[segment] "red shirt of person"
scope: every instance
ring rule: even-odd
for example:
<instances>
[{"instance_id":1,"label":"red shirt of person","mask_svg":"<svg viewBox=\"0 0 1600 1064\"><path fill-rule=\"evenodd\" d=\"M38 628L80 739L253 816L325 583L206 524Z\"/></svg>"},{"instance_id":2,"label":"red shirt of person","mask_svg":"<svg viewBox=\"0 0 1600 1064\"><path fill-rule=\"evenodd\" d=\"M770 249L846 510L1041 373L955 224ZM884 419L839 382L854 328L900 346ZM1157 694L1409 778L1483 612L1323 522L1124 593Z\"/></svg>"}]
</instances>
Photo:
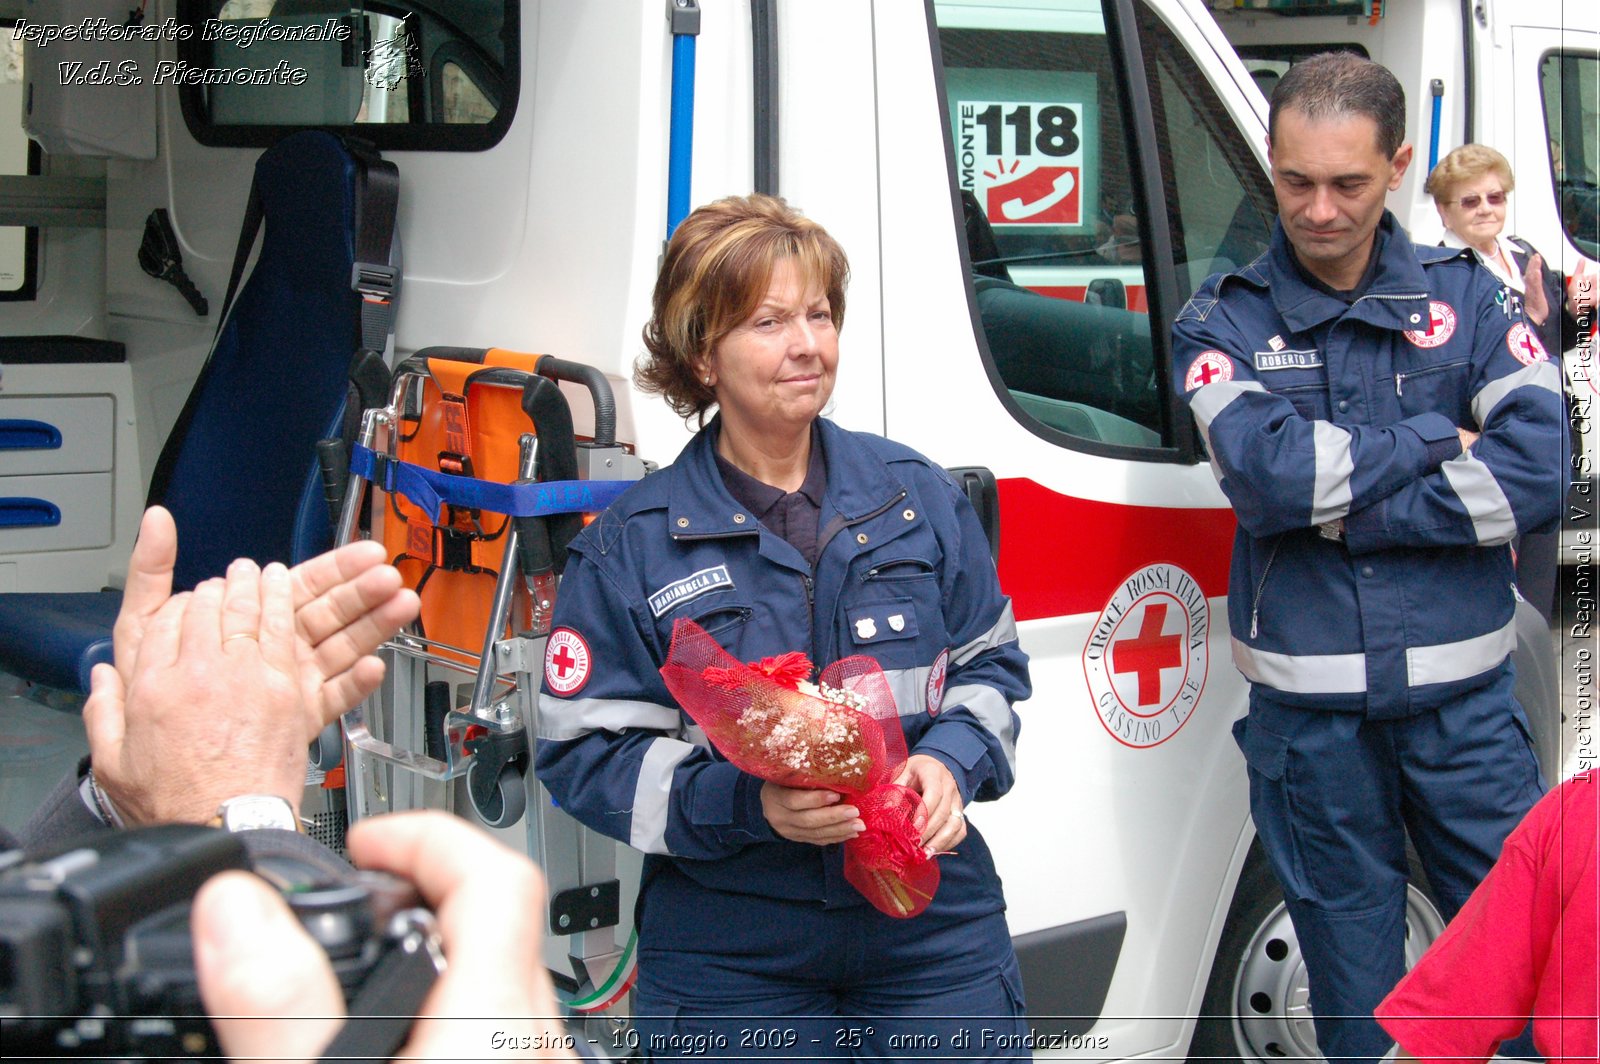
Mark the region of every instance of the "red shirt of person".
<instances>
[{"instance_id":1,"label":"red shirt of person","mask_svg":"<svg viewBox=\"0 0 1600 1064\"><path fill-rule=\"evenodd\" d=\"M1592 769L1565 782L1537 803L1505 842L1499 860L1442 935L1376 1010L1376 1018L1406 1056L1429 1062L1486 1060L1502 1041L1517 1036L1532 1015L1535 1046L1552 1063L1596 1060L1600 1028L1600 960L1600 829L1600 774Z\"/></svg>"}]
</instances>

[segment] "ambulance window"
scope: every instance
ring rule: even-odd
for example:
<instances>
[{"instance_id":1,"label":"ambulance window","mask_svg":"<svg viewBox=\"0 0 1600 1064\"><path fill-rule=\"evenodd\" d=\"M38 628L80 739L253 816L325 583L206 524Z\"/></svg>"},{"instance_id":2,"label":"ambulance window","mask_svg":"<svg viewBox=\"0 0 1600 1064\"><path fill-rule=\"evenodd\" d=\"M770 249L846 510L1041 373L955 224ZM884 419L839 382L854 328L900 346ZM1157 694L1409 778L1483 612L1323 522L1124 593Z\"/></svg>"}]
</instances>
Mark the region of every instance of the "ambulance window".
<instances>
[{"instance_id":1,"label":"ambulance window","mask_svg":"<svg viewBox=\"0 0 1600 1064\"><path fill-rule=\"evenodd\" d=\"M263 147L296 128L322 128L357 134L383 148L425 150L484 150L498 141L509 125L517 100L519 12L516 0L180 0L180 21L195 31L179 44L181 97L187 125L202 144Z\"/></svg>"},{"instance_id":2,"label":"ambulance window","mask_svg":"<svg viewBox=\"0 0 1600 1064\"><path fill-rule=\"evenodd\" d=\"M1168 447L1173 440L1166 398L1165 340L1151 335L1171 323L1152 323L1147 292L1155 270L1176 270L1182 299L1211 271L1250 261L1265 247L1271 214L1270 188L1227 114L1184 49L1163 24L1141 8L1140 28L1159 140L1158 154L1176 262L1148 261L1133 185L1138 160L1130 158L1125 116L1099 0L1068 0L1013 6L954 1L936 5L953 154L951 172L963 206L979 330L1018 420L1048 440L1087 449Z\"/></svg>"},{"instance_id":3,"label":"ambulance window","mask_svg":"<svg viewBox=\"0 0 1600 1064\"><path fill-rule=\"evenodd\" d=\"M1140 34L1157 131L1157 144L1181 299L1187 299L1208 275L1248 264L1267 248L1276 211L1269 180L1185 46L1149 8L1140 7Z\"/></svg>"},{"instance_id":4,"label":"ambulance window","mask_svg":"<svg viewBox=\"0 0 1600 1064\"><path fill-rule=\"evenodd\" d=\"M40 154L38 148L25 134L21 124L23 87L22 66L23 42L14 38L10 30L13 22L0 23L0 113L9 117L0 121L0 175L26 175L39 173ZM0 300L32 300L35 296L38 231L34 226L0 226Z\"/></svg>"},{"instance_id":5,"label":"ambulance window","mask_svg":"<svg viewBox=\"0 0 1600 1064\"><path fill-rule=\"evenodd\" d=\"M1596 113L1600 91L1600 59L1591 54L1554 53L1546 56L1541 65L1541 84L1554 183L1557 191L1563 225L1574 246L1590 258L1600 258L1600 189L1596 180L1600 170L1600 113Z\"/></svg>"}]
</instances>

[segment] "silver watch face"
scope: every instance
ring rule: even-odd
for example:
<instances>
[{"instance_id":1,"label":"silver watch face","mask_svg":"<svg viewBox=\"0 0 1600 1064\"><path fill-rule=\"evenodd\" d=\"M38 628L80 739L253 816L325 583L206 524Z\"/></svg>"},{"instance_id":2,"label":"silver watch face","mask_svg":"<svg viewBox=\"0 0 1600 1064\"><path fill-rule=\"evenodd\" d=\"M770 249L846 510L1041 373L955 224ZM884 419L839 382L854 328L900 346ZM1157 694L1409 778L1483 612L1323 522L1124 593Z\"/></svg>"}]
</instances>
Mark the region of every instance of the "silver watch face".
<instances>
[{"instance_id":1,"label":"silver watch face","mask_svg":"<svg viewBox=\"0 0 1600 1064\"><path fill-rule=\"evenodd\" d=\"M250 795L231 799L223 803L219 811L223 828L234 832L267 828L294 831L298 830L298 822L288 801L278 796L268 795Z\"/></svg>"}]
</instances>

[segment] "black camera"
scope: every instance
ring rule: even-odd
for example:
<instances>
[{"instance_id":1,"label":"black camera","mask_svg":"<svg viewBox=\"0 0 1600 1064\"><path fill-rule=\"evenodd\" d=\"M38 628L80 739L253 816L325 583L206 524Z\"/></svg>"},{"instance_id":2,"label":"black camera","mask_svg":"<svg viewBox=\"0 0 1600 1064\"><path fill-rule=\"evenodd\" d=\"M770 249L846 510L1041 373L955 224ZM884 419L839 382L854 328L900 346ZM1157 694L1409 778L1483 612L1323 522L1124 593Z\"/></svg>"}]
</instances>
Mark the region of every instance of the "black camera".
<instances>
[{"instance_id":1,"label":"black camera","mask_svg":"<svg viewBox=\"0 0 1600 1064\"><path fill-rule=\"evenodd\" d=\"M417 907L412 886L392 876L352 870L332 859L318 865L303 846L272 846L269 836L288 833L254 832L248 851L240 836L205 826L174 825L103 834L39 857L15 853L0 857L0 1034L7 1058L75 1056L148 1059L220 1054L203 1010L195 977L189 914L194 894L209 877L226 870L254 871L278 889L309 934L325 949L355 1014L359 993L404 969L408 986L427 988L439 964L431 914ZM397 1047L411 1021L406 1012L392 1040ZM395 1015L403 1005L389 997L381 1011Z\"/></svg>"}]
</instances>

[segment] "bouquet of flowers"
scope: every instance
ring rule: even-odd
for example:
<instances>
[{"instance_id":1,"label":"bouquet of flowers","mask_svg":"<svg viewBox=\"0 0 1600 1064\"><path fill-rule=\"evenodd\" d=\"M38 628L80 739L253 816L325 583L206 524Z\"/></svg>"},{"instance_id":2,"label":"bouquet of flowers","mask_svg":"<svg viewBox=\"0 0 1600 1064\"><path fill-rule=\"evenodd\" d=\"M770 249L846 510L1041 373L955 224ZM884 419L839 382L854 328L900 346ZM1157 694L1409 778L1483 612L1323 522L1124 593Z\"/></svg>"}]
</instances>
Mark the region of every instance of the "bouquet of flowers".
<instances>
[{"instance_id":1,"label":"bouquet of flowers","mask_svg":"<svg viewBox=\"0 0 1600 1064\"><path fill-rule=\"evenodd\" d=\"M865 655L842 659L825 669L814 685L810 680L814 667L802 653L792 652L748 664L737 661L694 621L677 620L666 664L660 670L670 691L719 752L740 769L783 786L830 789L848 798L859 808L866 831L845 844L845 876L881 912L897 917L917 916L931 902L939 881L938 863L926 854L921 841L928 817L918 793L892 782L909 756L892 693L879 665Z\"/></svg>"}]
</instances>

